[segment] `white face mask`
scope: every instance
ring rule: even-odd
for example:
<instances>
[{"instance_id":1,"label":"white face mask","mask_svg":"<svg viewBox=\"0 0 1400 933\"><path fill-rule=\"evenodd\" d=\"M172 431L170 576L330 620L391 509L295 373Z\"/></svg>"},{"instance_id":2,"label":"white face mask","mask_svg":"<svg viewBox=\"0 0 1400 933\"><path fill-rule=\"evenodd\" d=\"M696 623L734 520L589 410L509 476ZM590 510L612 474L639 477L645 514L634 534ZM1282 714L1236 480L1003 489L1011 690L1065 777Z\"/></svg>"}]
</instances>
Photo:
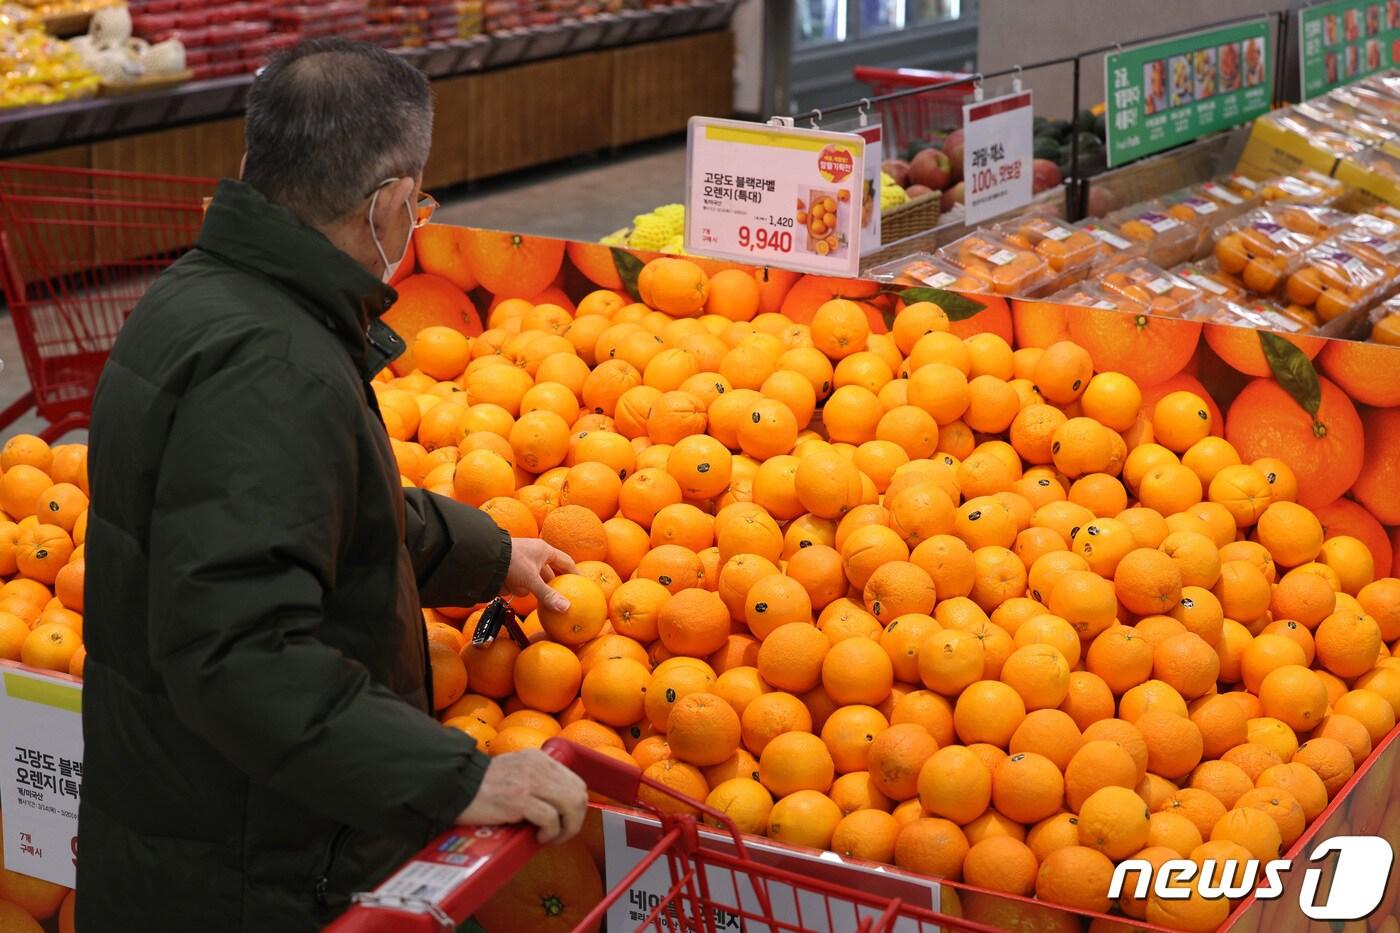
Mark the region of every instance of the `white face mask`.
<instances>
[{"instance_id":1,"label":"white face mask","mask_svg":"<svg viewBox=\"0 0 1400 933\"><path fill-rule=\"evenodd\" d=\"M386 267L381 276L382 281L386 283L390 282L405 257L413 235L415 215L412 204L407 199L404 203L409 216L409 221L405 241L399 253L399 258L393 262L389 261L375 230L374 223L374 213L378 194L384 186L392 183L398 179L388 179L373 193L369 208L369 222L372 238L380 257Z\"/></svg>"}]
</instances>

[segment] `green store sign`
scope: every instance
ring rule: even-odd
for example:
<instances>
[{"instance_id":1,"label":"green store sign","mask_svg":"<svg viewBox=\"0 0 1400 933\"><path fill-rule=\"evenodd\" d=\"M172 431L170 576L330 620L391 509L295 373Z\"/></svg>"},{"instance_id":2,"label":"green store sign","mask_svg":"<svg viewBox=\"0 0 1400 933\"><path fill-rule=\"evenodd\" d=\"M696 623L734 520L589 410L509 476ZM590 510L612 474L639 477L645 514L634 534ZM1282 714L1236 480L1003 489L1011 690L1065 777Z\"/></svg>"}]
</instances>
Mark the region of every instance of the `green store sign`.
<instances>
[{"instance_id":1,"label":"green store sign","mask_svg":"<svg viewBox=\"0 0 1400 933\"><path fill-rule=\"evenodd\" d=\"M1108 160L1111 167L1180 145L1207 134L1247 122L1271 110L1274 66L1268 19L1260 19L1108 53L1105 58L1106 117Z\"/></svg>"},{"instance_id":2,"label":"green store sign","mask_svg":"<svg viewBox=\"0 0 1400 933\"><path fill-rule=\"evenodd\" d=\"M1299 10L1298 19L1302 98L1306 100L1363 77L1389 68L1396 59L1396 45L1400 40L1400 0L1337 0Z\"/></svg>"}]
</instances>

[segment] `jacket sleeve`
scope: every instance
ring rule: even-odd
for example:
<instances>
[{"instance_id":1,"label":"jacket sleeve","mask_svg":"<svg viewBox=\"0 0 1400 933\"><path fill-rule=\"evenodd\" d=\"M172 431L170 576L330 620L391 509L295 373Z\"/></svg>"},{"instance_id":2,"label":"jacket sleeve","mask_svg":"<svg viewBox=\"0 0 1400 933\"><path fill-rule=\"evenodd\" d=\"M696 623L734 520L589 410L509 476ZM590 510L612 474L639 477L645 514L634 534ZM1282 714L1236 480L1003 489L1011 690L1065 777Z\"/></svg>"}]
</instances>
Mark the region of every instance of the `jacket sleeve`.
<instances>
[{"instance_id":1,"label":"jacket sleeve","mask_svg":"<svg viewBox=\"0 0 1400 933\"><path fill-rule=\"evenodd\" d=\"M488 600L499 593L504 584L511 557L511 540L508 533L498 527L485 513L466 505L421 489L405 489L406 545L413 560L422 605L432 608L442 606L467 606Z\"/></svg>"},{"instance_id":2,"label":"jacket sleeve","mask_svg":"<svg viewBox=\"0 0 1400 933\"><path fill-rule=\"evenodd\" d=\"M446 827L473 798L488 762L468 736L442 726L370 678L368 671L327 642L334 630L323 630L323 597L328 588L357 582L336 579L337 553L352 538L359 464L353 431L354 403L284 360L266 357L225 368L182 398L172 423L151 518L149 600L151 662L163 681L179 719L251 778L342 824L376 834L418 839ZM389 541L383 560L392 562L397 544Z\"/></svg>"}]
</instances>

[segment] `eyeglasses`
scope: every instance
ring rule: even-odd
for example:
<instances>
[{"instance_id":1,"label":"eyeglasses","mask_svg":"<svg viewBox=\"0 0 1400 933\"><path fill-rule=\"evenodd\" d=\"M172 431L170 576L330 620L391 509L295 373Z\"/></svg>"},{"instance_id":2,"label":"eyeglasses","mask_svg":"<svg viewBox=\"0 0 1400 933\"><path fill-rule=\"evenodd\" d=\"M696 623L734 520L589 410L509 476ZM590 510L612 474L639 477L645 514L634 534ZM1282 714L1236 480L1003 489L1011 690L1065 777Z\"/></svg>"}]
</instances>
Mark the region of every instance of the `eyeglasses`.
<instances>
[{"instance_id":1,"label":"eyeglasses","mask_svg":"<svg viewBox=\"0 0 1400 933\"><path fill-rule=\"evenodd\" d=\"M413 211L414 220L413 225L414 229L420 228L429 223L435 211L439 206L439 202L429 194L423 191L419 190L416 196ZM366 196L371 198L382 188L395 182L398 179L387 179Z\"/></svg>"},{"instance_id":2,"label":"eyeglasses","mask_svg":"<svg viewBox=\"0 0 1400 933\"><path fill-rule=\"evenodd\" d=\"M431 195L425 192L419 191L414 208L414 229L420 228L429 223L439 204Z\"/></svg>"}]
</instances>

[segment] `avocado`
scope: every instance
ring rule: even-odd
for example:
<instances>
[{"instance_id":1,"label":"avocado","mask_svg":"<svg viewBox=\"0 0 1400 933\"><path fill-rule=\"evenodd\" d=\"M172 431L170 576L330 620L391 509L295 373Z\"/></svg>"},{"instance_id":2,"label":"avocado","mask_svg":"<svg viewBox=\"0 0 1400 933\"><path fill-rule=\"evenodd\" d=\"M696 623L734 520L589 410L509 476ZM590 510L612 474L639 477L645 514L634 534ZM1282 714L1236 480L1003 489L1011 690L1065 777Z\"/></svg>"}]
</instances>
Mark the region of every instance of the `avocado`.
<instances>
[{"instance_id":1,"label":"avocado","mask_svg":"<svg viewBox=\"0 0 1400 933\"><path fill-rule=\"evenodd\" d=\"M1095 118L1092 112L1088 110L1081 110L1074 121L1074 128L1078 131L1088 131L1092 130Z\"/></svg>"},{"instance_id":2,"label":"avocado","mask_svg":"<svg viewBox=\"0 0 1400 933\"><path fill-rule=\"evenodd\" d=\"M1044 134L1053 136L1062 141L1066 140L1072 130L1070 122L1061 120L1049 121L1045 129Z\"/></svg>"},{"instance_id":3,"label":"avocado","mask_svg":"<svg viewBox=\"0 0 1400 933\"><path fill-rule=\"evenodd\" d=\"M1052 136L1043 135L1035 137L1032 157L1054 160L1059 159L1061 146L1057 139Z\"/></svg>"}]
</instances>

